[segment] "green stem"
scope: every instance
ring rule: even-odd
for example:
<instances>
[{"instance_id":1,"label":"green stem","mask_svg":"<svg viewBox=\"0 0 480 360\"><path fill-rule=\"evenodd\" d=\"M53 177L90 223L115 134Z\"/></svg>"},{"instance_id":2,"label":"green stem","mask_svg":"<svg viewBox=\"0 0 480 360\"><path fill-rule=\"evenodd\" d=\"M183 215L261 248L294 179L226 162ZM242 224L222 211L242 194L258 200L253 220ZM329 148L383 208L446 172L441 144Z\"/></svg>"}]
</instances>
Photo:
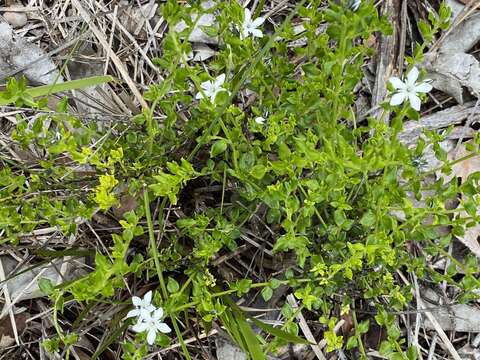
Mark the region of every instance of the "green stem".
<instances>
[{"instance_id":1,"label":"green stem","mask_svg":"<svg viewBox=\"0 0 480 360\"><path fill-rule=\"evenodd\" d=\"M355 310L353 308L352 310L352 318L354 323L355 329L355 336L357 339L359 349L364 358L366 359L369 357L367 357L363 342L362 343L361 335L358 331L358 323Z\"/></svg>"},{"instance_id":2,"label":"green stem","mask_svg":"<svg viewBox=\"0 0 480 360\"><path fill-rule=\"evenodd\" d=\"M149 235L149 243L150 247L154 260L157 273L159 280L163 298L166 302L168 295L167 288L166 288L162 270L159 259L158 252L155 239L152 218L150 210L150 202L147 188L144 191L144 200L145 214L147 222L148 231ZM191 360L189 353L176 320L174 316L171 316L172 323L176 334L181 346L183 352L187 360ZM162 214L166 204L167 198L164 198L161 204L159 213ZM160 226L159 231L162 231L162 222L158 225Z\"/></svg>"}]
</instances>

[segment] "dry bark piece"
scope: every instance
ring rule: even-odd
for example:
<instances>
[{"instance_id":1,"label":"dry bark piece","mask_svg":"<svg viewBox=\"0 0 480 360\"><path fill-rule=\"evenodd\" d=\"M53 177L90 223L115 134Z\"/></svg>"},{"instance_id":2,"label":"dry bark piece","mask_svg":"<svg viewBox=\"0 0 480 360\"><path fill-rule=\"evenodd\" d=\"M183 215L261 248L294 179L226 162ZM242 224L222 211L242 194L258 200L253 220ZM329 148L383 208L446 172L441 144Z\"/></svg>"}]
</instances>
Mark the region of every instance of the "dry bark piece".
<instances>
[{"instance_id":1,"label":"dry bark piece","mask_svg":"<svg viewBox=\"0 0 480 360\"><path fill-rule=\"evenodd\" d=\"M85 270L78 268L78 263L83 263L85 259L74 259L67 263L64 262L63 258L56 259L47 264L32 268L31 264L11 272L17 267L17 261L8 256L2 256L1 259L7 279L6 283L8 288L9 294L11 299L16 302L28 299L32 299L44 296L38 285L38 281L43 278L51 280L54 285L77 278L85 274ZM62 267L67 266L65 272L62 277L61 271Z\"/></svg>"},{"instance_id":2,"label":"dry bark piece","mask_svg":"<svg viewBox=\"0 0 480 360\"><path fill-rule=\"evenodd\" d=\"M422 134L424 130L435 130L449 127L451 125L460 124L465 120L470 118L472 122L480 121L480 111L475 111L475 102L470 102L463 105L458 105L423 117L418 121L408 121L404 123L404 128L398 137L399 141L406 145L415 145ZM457 132L461 130L453 130ZM464 136L463 138L469 138Z\"/></svg>"},{"instance_id":3,"label":"dry bark piece","mask_svg":"<svg viewBox=\"0 0 480 360\"><path fill-rule=\"evenodd\" d=\"M51 84L55 82L62 82L63 80L52 60L47 56L45 52L36 45L29 42L22 38L17 37L13 34L13 30L11 26L5 22L0 22L0 81L14 70L21 70L28 80L36 84Z\"/></svg>"},{"instance_id":4,"label":"dry bark piece","mask_svg":"<svg viewBox=\"0 0 480 360\"><path fill-rule=\"evenodd\" d=\"M4 317L0 322L0 349L8 347L15 343L14 332L11 321L10 317ZM14 316L17 333L20 335L26 327L26 321L30 315L26 313L19 313Z\"/></svg>"},{"instance_id":5,"label":"dry bark piece","mask_svg":"<svg viewBox=\"0 0 480 360\"><path fill-rule=\"evenodd\" d=\"M26 25L28 20L26 12L20 11L25 8L24 7L20 5L11 5L3 14L4 19L14 28L20 28Z\"/></svg>"},{"instance_id":6,"label":"dry bark piece","mask_svg":"<svg viewBox=\"0 0 480 360\"><path fill-rule=\"evenodd\" d=\"M463 95L463 87L468 88L473 95L480 98L480 63L474 56L467 53L480 39L480 13L475 13L456 26L446 35L437 51L425 54L424 66L433 82L434 87L454 97L458 103L462 104L464 100Z\"/></svg>"},{"instance_id":7,"label":"dry bark piece","mask_svg":"<svg viewBox=\"0 0 480 360\"><path fill-rule=\"evenodd\" d=\"M240 348L226 340L221 337L217 336L215 340L216 350L216 355L218 360L246 360L246 355Z\"/></svg>"},{"instance_id":8,"label":"dry bark piece","mask_svg":"<svg viewBox=\"0 0 480 360\"><path fill-rule=\"evenodd\" d=\"M422 297L427 305L427 307L433 309L431 312L444 331L469 332L480 332L480 310L478 307L464 304L444 305L437 305L442 303L439 295L434 290L427 288L422 291ZM432 323L426 318L424 324L427 329L434 329Z\"/></svg>"}]
</instances>

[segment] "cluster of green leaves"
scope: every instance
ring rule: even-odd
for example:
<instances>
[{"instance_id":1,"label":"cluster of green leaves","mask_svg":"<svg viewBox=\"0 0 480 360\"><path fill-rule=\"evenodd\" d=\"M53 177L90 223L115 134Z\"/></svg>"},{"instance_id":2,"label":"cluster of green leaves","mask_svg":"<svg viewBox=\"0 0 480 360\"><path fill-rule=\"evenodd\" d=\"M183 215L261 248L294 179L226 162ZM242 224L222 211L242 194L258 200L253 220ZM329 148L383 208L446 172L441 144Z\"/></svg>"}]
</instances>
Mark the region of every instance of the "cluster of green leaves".
<instances>
[{"instance_id":1,"label":"cluster of green leaves","mask_svg":"<svg viewBox=\"0 0 480 360\"><path fill-rule=\"evenodd\" d=\"M464 184L424 181L432 172L423 173L419 160L428 145L433 147L438 158L446 163L439 169L447 173L452 169L440 144L446 135L431 133L413 149L406 148L397 138L405 119L418 119L418 114L406 106L396 109L390 126L377 117L358 121L355 112L355 88L364 76L362 66L373 53L366 40L375 32L390 32L388 23L378 15L372 2L364 2L356 12L334 1L321 10L319 0L302 1L268 37L240 40L238 30L243 18L243 9L236 1L221 2L206 10L197 2L185 7L172 0L162 6L162 14L172 30L181 19L188 25L182 33L170 30L164 39L161 58L152 59L166 77L161 84L151 86L144 96L151 106L125 124L120 123L106 130L93 122L83 123L67 115L66 101L60 103L57 114L42 115L32 126L19 119L13 138L26 149L31 143L46 153L38 168L21 168L5 160L0 175L2 206L0 210L0 227L11 241L43 225L58 226L66 233L75 232L80 219L90 219L96 211L109 211L125 195L146 200L121 220L122 232L112 234L110 252L96 252L95 270L86 277L60 287L54 299L69 291L76 301L93 302L119 292L132 277L158 278L162 295L154 300L170 316L186 358L190 359L176 321L181 318L188 322L188 310L194 310L206 331L217 320L253 359L264 359L266 354L289 342L302 342L294 319L297 312L305 308L321 321L329 352L342 347L366 357L361 338L373 320L388 330L388 339L381 345L381 352L393 359L415 359L418 350L404 343L390 311L404 309L412 298L410 286L398 281L397 272L414 273L421 281L446 282L464 291L463 300L471 299L478 284L476 258L468 257L462 265L446 251L453 237L438 234L439 226L452 226L456 236L478 221L478 176L472 175ZM234 250L255 218L277 230L268 237L274 253L290 252L296 256L297 266L286 269L284 275L257 283L248 278L228 282L219 278L209 265L220 252ZM283 305L284 325L278 329L244 315L229 296L242 297L257 289L267 302L281 284L289 287L301 305L298 309ZM186 60L193 47L187 40L201 14L214 13L217 25L202 28L208 35L222 38L215 58L204 67ZM355 334L347 340L333 331L338 315L338 295L344 308L353 308L363 299L377 306L377 317L355 320ZM225 91L219 93L214 102L194 99L202 82L226 74ZM450 13L442 3L439 14L430 16L431 24L422 23L420 30L428 43L446 25ZM214 200L196 208L189 187L200 183L221 189ZM174 221L176 232L163 232L164 211L168 202L182 210ZM130 256L128 250L132 243L145 241L142 218L148 218L150 250ZM445 275L428 267L427 257L449 257L453 265ZM446 209L445 204L461 196L469 218L453 218L454 211ZM7 97L33 107L21 83L16 91L11 83ZM158 223L159 236L154 235L148 201L161 201ZM147 349L124 343L125 359L141 358ZM53 201L47 190L58 189L75 195ZM296 35L291 16L301 17L305 31ZM253 332L252 323L270 336L269 341ZM425 47L419 44L410 64L418 60ZM301 37L307 39L305 47L289 46ZM88 166L88 176L76 170L81 166ZM460 282L455 278L458 268L465 274ZM243 100L247 92L252 95L246 108ZM157 345L166 345L165 337L158 336ZM262 124L253 120L260 116L267 120ZM163 246L159 250L155 242L161 237ZM472 150L478 153L479 136ZM47 119L53 123L48 129L43 126Z\"/></svg>"}]
</instances>

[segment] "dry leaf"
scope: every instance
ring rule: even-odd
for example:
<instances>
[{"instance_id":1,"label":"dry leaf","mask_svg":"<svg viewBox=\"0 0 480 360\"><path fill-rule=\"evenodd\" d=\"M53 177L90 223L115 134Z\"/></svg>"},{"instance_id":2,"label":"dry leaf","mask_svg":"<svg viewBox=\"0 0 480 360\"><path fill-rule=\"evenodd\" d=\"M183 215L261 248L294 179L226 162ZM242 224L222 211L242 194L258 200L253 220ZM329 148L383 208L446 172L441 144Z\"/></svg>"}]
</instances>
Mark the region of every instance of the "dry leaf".
<instances>
[{"instance_id":1,"label":"dry leaf","mask_svg":"<svg viewBox=\"0 0 480 360\"><path fill-rule=\"evenodd\" d=\"M427 53L425 57L424 66L428 73L428 77L432 79L434 87L450 95L456 99L458 103L462 104L464 100L463 95L463 87L468 88L474 96L480 97L480 62L472 55L467 53L480 39L480 13L476 13L461 23L456 26L446 35L437 51Z\"/></svg>"},{"instance_id":2,"label":"dry leaf","mask_svg":"<svg viewBox=\"0 0 480 360\"><path fill-rule=\"evenodd\" d=\"M0 349L13 345L15 341L14 336L14 332L12 326L10 317L6 315L0 322ZM22 333L26 327L26 321L30 315L26 313L22 313L14 315L16 329L19 336Z\"/></svg>"},{"instance_id":3,"label":"dry leaf","mask_svg":"<svg viewBox=\"0 0 480 360\"><path fill-rule=\"evenodd\" d=\"M15 35L11 26L5 22L0 21L0 80L9 75L14 70L21 70L27 78L32 82L38 84L50 84L56 82L62 82L63 80L53 61L49 58L43 50L36 45L29 42L22 38Z\"/></svg>"},{"instance_id":4,"label":"dry leaf","mask_svg":"<svg viewBox=\"0 0 480 360\"><path fill-rule=\"evenodd\" d=\"M32 264L26 265L12 272L17 267L17 262L9 256L1 256L1 261L3 265L6 276L8 280L6 282L11 299L19 301L41 297L45 295L39 290L38 281L42 278L49 278L55 286L63 282L75 279L85 274L85 270L79 267L79 263L84 263L84 258L70 260L68 263L64 263L64 258L53 259L50 263L32 268ZM61 274L62 265L66 265L66 272Z\"/></svg>"},{"instance_id":5,"label":"dry leaf","mask_svg":"<svg viewBox=\"0 0 480 360\"><path fill-rule=\"evenodd\" d=\"M452 166L452 173L448 175L437 173L437 177L442 177L446 183L455 178L460 178L462 183L467 180L468 176L476 172L480 171L480 156L477 155L460 162ZM465 234L457 239L472 251L476 256L480 258L480 245L477 240L480 233L480 223L475 226L465 229ZM464 145L468 143L462 143L455 151L455 149L448 154L448 160L453 161L462 158L471 154ZM469 216L465 211L461 211L458 215L460 218ZM478 213L480 215L480 209Z\"/></svg>"}]
</instances>

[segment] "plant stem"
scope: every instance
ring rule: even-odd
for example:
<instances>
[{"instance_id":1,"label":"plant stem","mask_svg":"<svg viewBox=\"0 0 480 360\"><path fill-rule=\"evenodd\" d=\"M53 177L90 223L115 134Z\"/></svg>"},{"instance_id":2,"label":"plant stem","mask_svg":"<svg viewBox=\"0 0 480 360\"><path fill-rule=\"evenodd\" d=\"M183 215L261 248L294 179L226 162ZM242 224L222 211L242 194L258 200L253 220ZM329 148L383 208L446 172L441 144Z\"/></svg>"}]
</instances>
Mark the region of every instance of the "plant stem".
<instances>
[{"instance_id":1,"label":"plant stem","mask_svg":"<svg viewBox=\"0 0 480 360\"><path fill-rule=\"evenodd\" d=\"M166 288L162 270L159 259L158 252L155 239L152 218L150 210L150 203L147 189L145 189L144 193L144 201L145 213L149 235L149 243L152 254L154 259L155 265L157 272L164 301L166 301L168 297L168 293ZM189 353L179 328L176 320L174 316L171 316L172 323L176 334L182 348L182 350L187 360L191 360ZM165 197L162 201L159 213L162 214L166 204L167 198ZM162 222L158 225L160 225L159 231L162 231Z\"/></svg>"}]
</instances>

